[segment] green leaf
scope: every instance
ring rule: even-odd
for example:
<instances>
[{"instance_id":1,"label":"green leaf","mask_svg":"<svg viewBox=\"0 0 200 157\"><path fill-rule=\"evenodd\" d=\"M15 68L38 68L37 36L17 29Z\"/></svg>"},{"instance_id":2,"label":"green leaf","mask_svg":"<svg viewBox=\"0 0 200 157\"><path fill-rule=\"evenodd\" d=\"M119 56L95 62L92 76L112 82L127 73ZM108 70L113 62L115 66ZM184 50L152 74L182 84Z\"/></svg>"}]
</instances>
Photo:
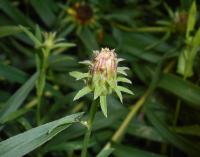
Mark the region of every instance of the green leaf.
<instances>
[{"instance_id":1,"label":"green leaf","mask_svg":"<svg viewBox=\"0 0 200 157\"><path fill-rule=\"evenodd\" d=\"M77 122L80 117L81 117L83 113L77 113L54 121L40 126L32 129L25 132L12 137L4 141L0 142L0 156L3 157L20 157L30 152L43 144L51 139L60 132L67 128L73 123ZM51 130L51 132L48 131Z\"/></svg>"},{"instance_id":2,"label":"green leaf","mask_svg":"<svg viewBox=\"0 0 200 157\"><path fill-rule=\"evenodd\" d=\"M159 87L170 92L184 100L188 102L189 102L188 105L194 107L200 108L200 103L199 105L200 99L200 87L196 86L192 83L188 81L184 80L183 79L172 74L163 74L158 84Z\"/></svg>"},{"instance_id":3,"label":"green leaf","mask_svg":"<svg viewBox=\"0 0 200 157\"><path fill-rule=\"evenodd\" d=\"M79 80L84 78L89 77L89 73L84 73L76 71L72 71L74 72L70 72L69 75L75 78L77 79L75 80Z\"/></svg>"},{"instance_id":4,"label":"green leaf","mask_svg":"<svg viewBox=\"0 0 200 157\"><path fill-rule=\"evenodd\" d=\"M56 18L56 17L53 12L51 7L49 5L52 3L48 0L44 0L40 1L36 0L32 0L30 1L33 7L39 16L47 26L51 26L54 22Z\"/></svg>"},{"instance_id":5,"label":"green leaf","mask_svg":"<svg viewBox=\"0 0 200 157\"><path fill-rule=\"evenodd\" d=\"M19 27L15 26L1 26L0 29L0 38L5 37L11 35L13 35L22 31Z\"/></svg>"},{"instance_id":6,"label":"green leaf","mask_svg":"<svg viewBox=\"0 0 200 157\"><path fill-rule=\"evenodd\" d=\"M9 115L4 118L3 119L1 123L5 123L9 121L11 121L19 117L29 111L31 110L28 108L23 108L21 109L20 109L9 114Z\"/></svg>"},{"instance_id":7,"label":"green leaf","mask_svg":"<svg viewBox=\"0 0 200 157\"><path fill-rule=\"evenodd\" d=\"M22 104L30 92L33 88L35 84L38 77L38 73L35 73L27 82L16 91L2 107L0 111L0 122L4 121L4 118L10 114L18 109Z\"/></svg>"},{"instance_id":8,"label":"green leaf","mask_svg":"<svg viewBox=\"0 0 200 157\"><path fill-rule=\"evenodd\" d=\"M122 104L123 102L123 100L121 92L116 86L115 88L113 88L119 98L121 102Z\"/></svg>"},{"instance_id":9,"label":"green leaf","mask_svg":"<svg viewBox=\"0 0 200 157\"><path fill-rule=\"evenodd\" d=\"M136 148L130 146L115 144L113 146L115 150L113 153L116 157L167 157L164 155L156 154L151 152Z\"/></svg>"},{"instance_id":10,"label":"green leaf","mask_svg":"<svg viewBox=\"0 0 200 157\"><path fill-rule=\"evenodd\" d=\"M107 156L111 155L111 153L115 150L112 148L105 148L107 149L103 149L96 157L109 157Z\"/></svg>"},{"instance_id":11,"label":"green leaf","mask_svg":"<svg viewBox=\"0 0 200 157\"><path fill-rule=\"evenodd\" d=\"M192 31L193 31L196 21L197 9L195 0L194 0L191 6L189 13L189 15L187 23L186 38L187 40L189 38L191 30Z\"/></svg>"},{"instance_id":12,"label":"green leaf","mask_svg":"<svg viewBox=\"0 0 200 157\"><path fill-rule=\"evenodd\" d=\"M72 43L59 43L55 44L52 48L54 49L59 48L68 48L76 46L76 44Z\"/></svg>"},{"instance_id":13,"label":"green leaf","mask_svg":"<svg viewBox=\"0 0 200 157\"><path fill-rule=\"evenodd\" d=\"M129 68L127 67L117 67L117 70L122 71L129 70Z\"/></svg>"},{"instance_id":14,"label":"green leaf","mask_svg":"<svg viewBox=\"0 0 200 157\"><path fill-rule=\"evenodd\" d=\"M92 65L92 62L89 60L83 60L85 61L81 61L78 63L88 65Z\"/></svg>"},{"instance_id":15,"label":"green leaf","mask_svg":"<svg viewBox=\"0 0 200 157\"><path fill-rule=\"evenodd\" d=\"M124 77L117 77L117 82L122 82L132 84L132 82L128 79Z\"/></svg>"},{"instance_id":16,"label":"green leaf","mask_svg":"<svg viewBox=\"0 0 200 157\"><path fill-rule=\"evenodd\" d=\"M122 86L117 86L118 89L122 92L128 93L129 94L134 95L134 93L130 90Z\"/></svg>"},{"instance_id":17,"label":"green leaf","mask_svg":"<svg viewBox=\"0 0 200 157\"><path fill-rule=\"evenodd\" d=\"M123 75L127 76L127 73L125 71L117 70L118 73Z\"/></svg>"},{"instance_id":18,"label":"green leaf","mask_svg":"<svg viewBox=\"0 0 200 157\"><path fill-rule=\"evenodd\" d=\"M117 64L118 63L126 60L122 58L118 58L117 60Z\"/></svg>"},{"instance_id":19,"label":"green leaf","mask_svg":"<svg viewBox=\"0 0 200 157\"><path fill-rule=\"evenodd\" d=\"M33 42L34 43L36 47L39 47L42 43L33 35L34 34L30 32L26 27L20 26L19 26L27 35Z\"/></svg>"},{"instance_id":20,"label":"green leaf","mask_svg":"<svg viewBox=\"0 0 200 157\"><path fill-rule=\"evenodd\" d=\"M129 68L127 67L118 67L117 70L117 72L126 76L127 76L127 72L126 74L125 70L129 70Z\"/></svg>"},{"instance_id":21,"label":"green leaf","mask_svg":"<svg viewBox=\"0 0 200 157\"><path fill-rule=\"evenodd\" d=\"M0 10L4 12L11 20L12 18L12 22L16 22L14 23L23 25L30 26L33 28L34 23L33 22L29 17L24 15L16 6L15 8L15 4L14 6L11 1L6 1L2 0L4 1L0 1Z\"/></svg>"},{"instance_id":22,"label":"green leaf","mask_svg":"<svg viewBox=\"0 0 200 157\"><path fill-rule=\"evenodd\" d=\"M177 135L172 132L167 128L166 124L159 119L161 118L157 116L154 108L147 107L146 112L146 114L149 120L153 125L161 136L166 140L170 142L170 143L184 152L188 153L189 155L193 155L194 157L198 157L200 152L200 148L196 145L195 145L186 139L182 137ZM156 104L155 105L156 107Z\"/></svg>"},{"instance_id":23,"label":"green leaf","mask_svg":"<svg viewBox=\"0 0 200 157\"><path fill-rule=\"evenodd\" d=\"M25 73L22 71L14 67L11 67L11 66L0 63L0 77L2 77L12 82L23 83L27 80L27 76L26 73Z\"/></svg>"},{"instance_id":24,"label":"green leaf","mask_svg":"<svg viewBox=\"0 0 200 157\"><path fill-rule=\"evenodd\" d=\"M100 103L101 109L103 113L105 116L106 118L107 116L107 103L106 96L100 96Z\"/></svg>"},{"instance_id":25,"label":"green leaf","mask_svg":"<svg viewBox=\"0 0 200 157\"><path fill-rule=\"evenodd\" d=\"M85 46L90 52L91 55L92 53L93 50L97 50L98 49L98 45L94 35L87 27L83 27L78 34L79 37Z\"/></svg>"},{"instance_id":26,"label":"green leaf","mask_svg":"<svg viewBox=\"0 0 200 157\"><path fill-rule=\"evenodd\" d=\"M95 87L94 94L94 100L101 95L103 89L100 85L96 85Z\"/></svg>"},{"instance_id":27,"label":"green leaf","mask_svg":"<svg viewBox=\"0 0 200 157\"><path fill-rule=\"evenodd\" d=\"M91 92L92 90L87 86L85 87L78 91L78 92L74 98L73 101L77 100L87 94Z\"/></svg>"},{"instance_id":28,"label":"green leaf","mask_svg":"<svg viewBox=\"0 0 200 157\"><path fill-rule=\"evenodd\" d=\"M188 126L183 126L170 128L173 130L178 133L186 135L199 136L200 138L200 125L192 125Z\"/></svg>"}]
</instances>

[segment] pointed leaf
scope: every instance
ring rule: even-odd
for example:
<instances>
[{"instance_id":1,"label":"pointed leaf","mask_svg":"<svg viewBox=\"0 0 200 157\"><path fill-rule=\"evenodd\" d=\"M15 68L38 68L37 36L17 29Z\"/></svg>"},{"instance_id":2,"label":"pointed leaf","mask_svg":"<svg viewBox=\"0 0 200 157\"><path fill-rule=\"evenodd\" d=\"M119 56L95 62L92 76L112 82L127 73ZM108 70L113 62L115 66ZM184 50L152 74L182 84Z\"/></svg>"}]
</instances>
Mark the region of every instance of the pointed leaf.
<instances>
[{"instance_id":1,"label":"pointed leaf","mask_svg":"<svg viewBox=\"0 0 200 157\"><path fill-rule=\"evenodd\" d=\"M105 117L107 117L107 103L106 96L100 96L100 103L101 109Z\"/></svg>"},{"instance_id":2,"label":"pointed leaf","mask_svg":"<svg viewBox=\"0 0 200 157\"><path fill-rule=\"evenodd\" d=\"M41 42L30 32L27 28L20 25L19 27L25 32L23 33L26 33L28 37L32 40L36 47L39 47L41 44Z\"/></svg>"},{"instance_id":3,"label":"pointed leaf","mask_svg":"<svg viewBox=\"0 0 200 157\"><path fill-rule=\"evenodd\" d=\"M128 79L124 77L117 77L117 81L120 82L122 82L132 84L132 82Z\"/></svg>"},{"instance_id":4,"label":"pointed leaf","mask_svg":"<svg viewBox=\"0 0 200 157\"><path fill-rule=\"evenodd\" d=\"M89 60L86 60L78 62L81 64L92 65L92 62Z\"/></svg>"},{"instance_id":5,"label":"pointed leaf","mask_svg":"<svg viewBox=\"0 0 200 157\"><path fill-rule=\"evenodd\" d=\"M123 100L122 95L120 91L116 86L114 89L114 90L119 98L121 102L122 104L123 102Z\"/></svg>"},{"instance_id":6,"label":"pointed leaf","mask_svg":"<svg viewBox=\"0 0 200 157\"><path fill-rule=\"evenodd\" d=\"M76 71L71 72L69 73L70 75L71 76L75 78L77 79L75 80L79 80L84 78L89 77L89 73L84 73Z\"/></svg>"},{"instance_id":7,"label":"pointed leaf","mask_svg":"<svg viewBox=\"0 0 200 157\"><path fill-rule=\"evenodd\" d=\"M98 85L96 87L95 85L94 96L94 100L101 95L102 89L102 87Z\"/></svg>"},{"instance_id":8,"label":"pointed leaf","mask_svg":"<svg viewBox=\"0 0 200 157\"><path fill-rule=\"evenodd\" d=\"M0 111L0 121L3 121L5 117L9 115L11 113L15 111L20 107L30 92L33 88L35 84L38 77L38 73L35 73L23 86L16 91L2 107Z\"/></svg>"},{"instance_id":9,"label":"pointed leaf","mask_svg":"<svg viewBox=\"0 0 200 157\"><path fill-rule=\"evenodd\" d=\"M85 87L80 90L79 91L76 95L73 100L74 101L78 99L91 92L92 90L87 86Z\"/></svg>"},{"instance_id":10,"label":"pointed leaf","mask_svg":"<svg viewBox=\"0 0 200 157\"><path fill-rule=\"evenodd\" d=\"M13 35L17 33L22 32L22 29L18 28L20 27L14 26L1 26L0 29L0 38L3 37L10 36L8 35Z\"/></svg>"},{"instance_id":11,"label":"pointed leaf","mask_svg":"<svg viewBox=\"0 0 200 157\"><path fill-rule=\"evenodd\" d=\"M126 59L120 58L117 59L117 63L118 63L125 60Z\"/></svg>"},{"instance_id":12,"label":"pointed leaf","mask_svg":"<svg viewBox=\"0 0 200 157\"><path fill-rule=\"evenodd\" d=\"M67 128L73 123L78 122L78 120L82 115L84 113L77 113L54 121L40 126L32 129L25 132L12 137L4 141L0 142L0 156L3 157L19 157L23 156L28 153L40 146L51 139L60 132ZM51 130L51 132L48 131Z\"/></svg>"},{"instance_id":13,"label":"pointed leaf","mask_svg":"<svg viewBox=\"0 0 200 157\"><path fill-rule=\"evenodd\" d=\"M114 150L114 148L107 148L105 149L104 149L101 151L100 152L97 156L98 157L108 157Z\"/></svg>"},{"instance_id":14,"label":"pointed leaf","mask_svg":"<svg viewBox=\"0 0 200 157\"><path fill-rule=\"evenodd\" d=\"M128 93L129 94L134 95L134 93L130 90L122 86L118 86L118 89L122 92Z\"/></svg>"},{"instance_id":15,"label":"pointed leaf","mask_svg":"<svg viewBox=\"0 0 200 157\"><path fill-rule=\"evenodd\" d=\"M129 68L127 67L117 67L117 70L122 71L129 70Z\"/></svg>"},{"instance_id":16,"label":"pointed leaf","mask_svg":"<svg viewBox=\"0 0 200 157\"><path fill-rule=\"evenodd\" d=\"M196 3L194 0L193 2L189 12L189 17L188 18L187 25L186 38L189 38L190 34L190 33L194 28L196 21L197 10Z\"/></svg>"}]
</instances>

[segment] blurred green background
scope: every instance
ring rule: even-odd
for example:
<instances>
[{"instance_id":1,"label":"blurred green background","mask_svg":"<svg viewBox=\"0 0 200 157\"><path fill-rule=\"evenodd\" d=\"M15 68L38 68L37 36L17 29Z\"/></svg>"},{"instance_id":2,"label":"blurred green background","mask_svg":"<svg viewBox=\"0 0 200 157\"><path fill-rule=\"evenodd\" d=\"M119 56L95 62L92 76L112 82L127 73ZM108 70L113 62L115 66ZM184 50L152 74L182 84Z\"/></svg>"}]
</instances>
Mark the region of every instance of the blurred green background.
<instances>
[{"instance_id":1,"label":"blurred green background","mask_svg":"<svg viewBox=\"0 0 200 157\"><path fill-rule=\"evenodd\" d=\"M77 63L82 60L91 59L93 51L106 47L114 49L119 57L126 60L119 64L129 67L128 75L133 84L125 85L134 92L135 96L124 94L124 104L120 103L114 93L108 97L108 118L104 117L100 110L96 116L92 136L90 141L88 157L94 157L102 150L106 143L110 143L112 148L97 157L105 157L109 155L115 157L199 157L200 151L200 67L200 57L199 53L200 46L199 11L200 1L188 0L84 0L7 0L0 0L0 7L0 140L0 157L30 156L61 157L79 157L82 147L83 136L85 132L85 127L76 121L82 115L78 112L85 112L83 119L87 117L89 107L92 101L92 94L77 101L73 101L76 92L82 88L83 83L72 78L68 73L75 70L87 72L88 68ZM45 70L45 78L46 82L41 100L40 117L40 128L33 129L38 125L36 120L37 104L37 84L40 65L43 65L44 59L39 52L49 46L50 43L50 52L46 58L47 66ZM62 116L73 115L63 120ZM53 37L49 37L50 32L54 33Z\"/></svg>"}]
</instances>

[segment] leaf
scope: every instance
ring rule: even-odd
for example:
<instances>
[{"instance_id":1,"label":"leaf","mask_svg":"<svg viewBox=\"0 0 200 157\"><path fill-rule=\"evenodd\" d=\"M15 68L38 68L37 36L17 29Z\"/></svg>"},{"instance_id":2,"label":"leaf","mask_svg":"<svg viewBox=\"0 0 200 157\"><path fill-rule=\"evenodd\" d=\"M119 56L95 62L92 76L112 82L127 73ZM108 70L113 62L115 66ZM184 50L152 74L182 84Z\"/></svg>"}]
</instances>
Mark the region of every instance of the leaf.
<instances>
[{"instance_id":1,"label":"leaf","mask_svg":"<svg viewBox=\"0 0 200 157\"><path fill-rule=\"evenodd\" d=\"M134 93L130 90L122 86L117 86L118 89L122 92L128 93L129 94L134 95Z\"/></svg>"},{"instance_id":2,"label":"leaf","mask_svg":"<svg viewBox=\"0 0 200 157\"><path fill-rule=\"evenodd\" d=\"M8 80L12 82L23 83L27 80L27 76L26 73L25 73L22 71L14 67L11 67L11 66L0 63L0 76L3 77Z\"/></svg>"},{"instance_id":3,"label":"leaf","mask_svg":"<svg viewBox=\"0 0 200 157\"><path fill-rule=\"evenodd\" d=\"M127 67L118 67L117 70L117 72L126 76L128 75L126 73L125 70L129 70L129 68Z\"/></svg>"},{"instance_id":4,"label":"leaf","mask_svg":"<svg viewBox=\"0 0 200 157\"><path fill-rule=\"evenodd\" d=\"M101 94L103 89L100 85L96 85L98 86L95 86L94 95L94 100L98 98L96 97L99 97Z\"/></svg>"},{"instance_id":5,"label":"leaf","mask_svg":"<svg viewBox=\"0 0 200 157\"><path fill-rule=\"evenodd\" d=\"M178 133L186 135L199 136L200 136L200 125L189 125L191 126L186 126L176 127L170 128L173 130Z\"/></svg>"},{"instance_id":6,"label":"leaf","mask_svg":"<svg viewBox=\"0 0 200 157\"><path fill-rule=\"evenodd\" d=\"M84 78L89 77L89 73L84 73L76 71L72 71L74 72L70 72L69 75L75 78L77 79L75 80L79 80Z\"/></svg>"},{"instance_id":7,"label":"leaf","mask_svg":"<svg viewBox=\"0 0 200 157\"><path fill-rule=\"evenodd\" d=\"M120 91L116 86L115 88L113 88L119 98L121 102L122 104L123 102L123 100L122 95Z\"/></svg>"},{"instance_id":8,"label":"leaf","mask_svg":"<svg viewBox=\"0 0 200 157\"><path fill-rule=\"evenodd\" d=\"M20 25L19 27L25 32L23 33L26 33L28 37L32 40L35 45L35 47L39 47L41 44L41 43L29 30L25 27Z\"/></svg>"},{"instance_id":9,"label":"leaf","mask_svg":"<svg viewBox=\"0 0 200 157\"><path fill-rule=\"evenodd\" d=\"M192 83L188 81L184 80L183 79L172 74L163 74L158 84L159 87L163 89L168 91L173 94L188 102L188 105L194 107L200 108L200 103L199 105L200 99L200 87L196 86Z\"/></svg>"},{"instance_id":10,"label":"leaf","mask_svg":"<svg viewBox=\"0 0 200 157\"><path fill-rule=\"evenodd\" d=\"M192 4L190 9L187 23L186 38L187 40L189 38L191 30L192 32L193 30L196 22L196 18L197 12L196 4L195 0L194 0Z\"/></svg>"},{"instance_id":11,"label":"leaf","mask_svg":"<svg viewBox=\"0 0 200 157\"><path fill-rule=\"evenodd\" d=\"M68 48L76 46L76 44L72 43L59 43L55 44L52 48L54 49L59 48Z\"/></svg>"},{"instance_id":12,"label":"leaf","mask_svg":"<svg viewBox=\"0 0 200 157\"><path fill-rule=\"evenodd\" d=\"M78 91L78 92L74 98L73 101L77 100L87 94L91 92L92 90L87 86L85 87Z\"/></svg>"},{"instance_id":13,"label":"leaf","mask_svg":"<svg viewBox=\"0 0 200 157\"><path fill-rule=\"evenodd\" d=\"M83 30L82 28L78 34L79 37L87 49L91 52L90 54L92 54L93 49L94 50L97 50L98 49L98 45L94 35L87 27L84 27Z\"/></svg>"},{"instance_id":14,"label":"leaf","mask_svg":"<svg viewBox=\"0 0 200 157\"><path fill-rule=\"evenodd\" d=\"M182 137L175 134L169 130L164 122L161 122L160 117L158 117L155 113L155 109L148 107L147 106L146 113L149 120L153 125L161 136L166 140L170 142L170 143L184 152L186 152L190 155L193 155L194 157L198 157L200 152L200 148L192 143L186 139Z\"/></svg>"},{"instance_id":15,"label":"leaf","mask_svg":"<svg viewBox=\"0 0 200 157\"><path fill-rule=\"evenodd\" d=\"M132 82L128 79L124 77L117 77L117 82L122 82L132 84Z\"/></svg>"},{"instance_id":16,"label":"leaf","mask_svg":"<svg viewBox=\"0 0 200 157\"><path fill-rule=\"evenodd\" d=\"M92 62L89 60L86 60L78 62L81 64L92 65Z\"/></svg>"},{"instance_id":17,"label":"leaf","mask_svg":"<svg viewBox=\"0 0 200 157\"><path fill-rule=\"evenodd\" d=\"M16 34L22 31L19 27L15 26L0 26L0 38L5 37L7 36Z\"/></svg>"},{"instance_id":18,"label":"leaf","mask_svg":"<svg viewBox=\"0 0 200 157\"><path fill-rule=\"evenodd\" d=\"M117 64L118 63L126 60L122 58L118 58L117 60Z\"/></svg>"},{"instance_id":19,"label":"leaf","mask_svg":"<svg viewBox=\"0 0 200 157\"><path fill-rule=\"evenodd\" d=\"M16 91L2 107L0 111L0 122L4 121L4 118L10 114L18 109L22 104L30 92L33 88L35 84L38 77L38 73L35 73L29 80Z\"/></svg>"},{"instance_id":20,"label":"leaf","mask_svg":"<svg viewBox=\"0 0 200 157\"><path fill-rule=\"evenodd\" d=\"M166 140L163 139L154 127L149 126L145 124L137 123L130 123L129 126L126 131L128 135L136 136L137 138L141 138L149 140L158 142L167 143ZM114 123L111 127L116 130L121 125L121 121L118 121Z\"/></svg>"},{"instance_id":21,"label":"leaf","mask_svg":"<svg viewBox=\"0 0 200 157\"><path fill-rule=\"evenodd\" d=\"M117 72L123 75L127 76L127 73L125 71L117 70Z\"/></svg>"},{"instance_id":22,"label":"leaf","mask_svg":"<svg viewBox=\"0 0 200 157\"><path fill-rule=\"evenodd\" d=\"M54 121L40 126L32 129L25 132L12 137L4 141L0 142L0 156L3 157L10 157L14 156L16 157L20 157L30 152L43 144L51 139L60 132L64 130L70 126L73 123L77 122L77 119L81 117L83 113L77 113ZM49 130L52 130L50 133Z\"/></svg>"},{"instance_id":23,"label":"leaf","mask_svg":"<svg viewBox=\"0 0 200 157\"><path fill-rule=\"evenodd\" d=\"M11 113L7 116L4 118L3 119L1 123L3 124L4 123L8 123L6 122L11 121L19 117L29 111L31 110L28 108L23 108L18 110L17 110Z\"/></svg>"},{"instance_id":24,"label":"leaf","mask_svg":"<svg viewBox=\"0 0 200 157\"><path fill-rule=\"evenodd\" d=\"M40 1L36 0L32 0L30 1L33 7L39 16L47 26L51 26L54 22L56 18L56 17L53 12L51 7L48 5L52 4L48 1L50 0L44 0Z\"/></svg>"},{"instance_id":25,"label":"leaf","mask_svg":"<svg viewBox=\"0 0 200 157\"><path fill-rule=\"evenodd\" d=\"M151 152L136 148L124 145L114 144L113 146L115 149L116 150L112 153L117 157L167 157L164 155L156 154Z\"/></svg>"},{"instance_id":26,"label":"leaf","mask_svg":"<svg viewBox=\"0 0 200 157\"><path fill-rule=\"evenodd\" d=\"M112 148L105 148L107 149L103 149L96 157L107 157L115 150Z\"/></svg>"},{"instance_id":27,"label":"leaf","mask_svg":"<svg viewBox=\"0 0 200 157\"><path fill-rule=\"evenodd\" d=\"M129 68L127 67L117 67L117 70L122 71L129 70Z\"/></svg>"},{"instance_id":28,"label":"leaf","mask_svg":"<svg viewBox=\"0 0 200 157\"><path fill-rule=\"evenodd\" d=\"M34 21L29 20L31 19L27 17L29 16L26 16L16 7L9 1L3 1L5 0L1 1L0 2L0 10L2 11L17 24L25 25L27 26L31 26L33 28L34 23L32 22Z\"/></svg>"},{"instance_id":29,"label":"leaf","mask_svg":"<svg viewBox=\"0 0 200 157\"><path fill-rule=\"evenodd\" d=\"M106 96L100 96L100 103L101 109L105 117L107 117L107 103Z\"/></svg>"}]
</instances>

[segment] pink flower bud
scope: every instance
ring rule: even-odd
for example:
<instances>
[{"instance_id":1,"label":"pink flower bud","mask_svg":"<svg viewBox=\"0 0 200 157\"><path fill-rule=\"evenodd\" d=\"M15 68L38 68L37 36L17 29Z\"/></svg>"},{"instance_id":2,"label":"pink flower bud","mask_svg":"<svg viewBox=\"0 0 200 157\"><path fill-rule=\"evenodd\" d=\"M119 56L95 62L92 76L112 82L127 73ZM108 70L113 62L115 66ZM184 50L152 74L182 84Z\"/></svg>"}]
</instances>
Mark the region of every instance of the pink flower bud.
<instances>
[{"instance_id":1,"label":"pink flower bud","mask_svg":"<svg viewBox=\"0 0 200 157\"><path fill-rule=\"evenodd\" d=\"M117 61L116 54L114 49L112 50L111 50L108 48L102 48L100 52L99 51L95 51L95 55L93 59L93 64L91 68L91 72L93 75L98 74L102 74L105 78L112 77L116 77L117 71Z\"/></svg>"}]
</instances>

